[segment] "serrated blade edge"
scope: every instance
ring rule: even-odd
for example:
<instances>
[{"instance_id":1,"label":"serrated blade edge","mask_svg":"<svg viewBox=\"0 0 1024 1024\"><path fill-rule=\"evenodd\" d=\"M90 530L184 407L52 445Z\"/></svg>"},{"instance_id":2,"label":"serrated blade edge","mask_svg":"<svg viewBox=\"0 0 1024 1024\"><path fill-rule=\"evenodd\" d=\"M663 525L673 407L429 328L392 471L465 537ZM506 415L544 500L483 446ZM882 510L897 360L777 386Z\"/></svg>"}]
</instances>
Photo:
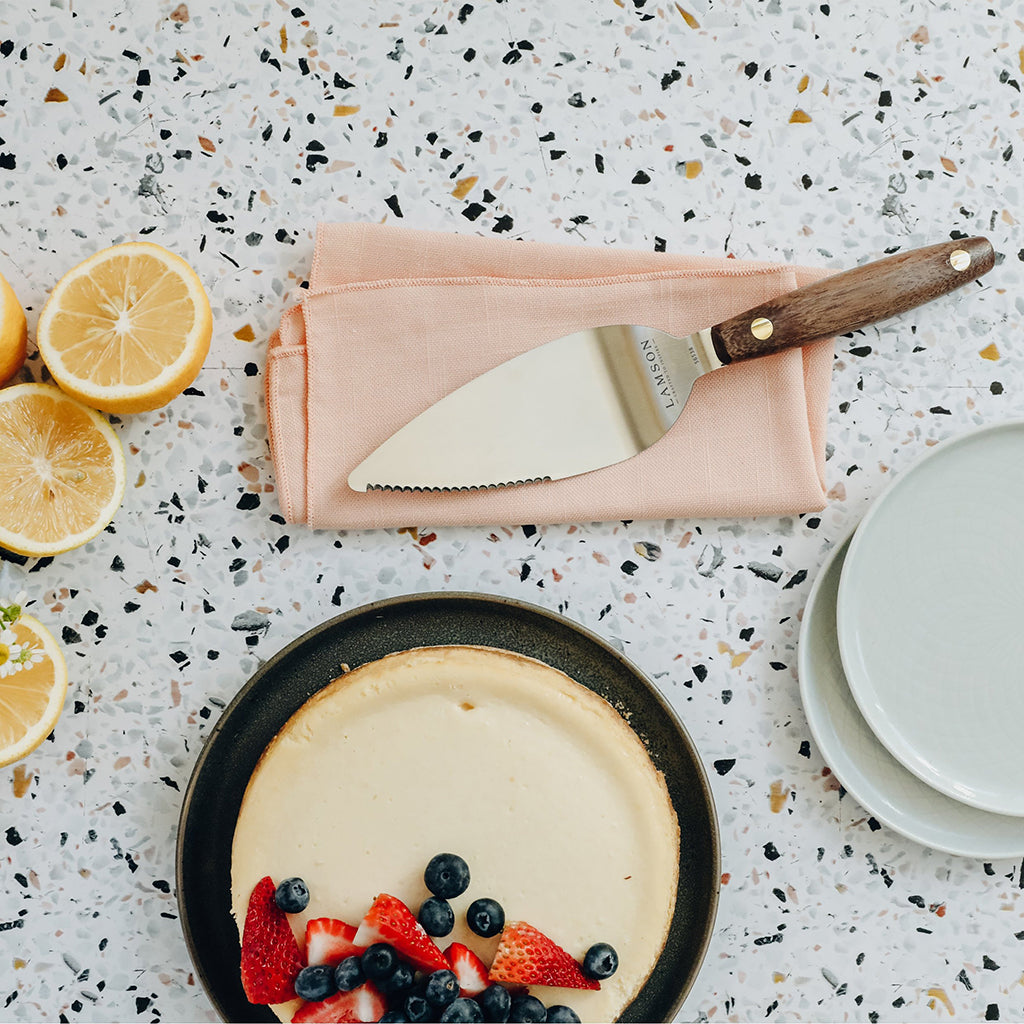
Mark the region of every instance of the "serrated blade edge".
<instances>
[{"instance_id":1,"label":"serrated blade edge","mask_svg":"<svg viewBox=\"0 0 1024 1024\"><path fill-rule=\"evenodd\" d=\"M551 476L544 476L525 479L467 485L447 486L411 485L398 485L371 483L367 484L366 491L373 491L419 493L446 493L469 492L499 489L505 487L546 482L551 480Z\"/></svg>"}]
</instances>

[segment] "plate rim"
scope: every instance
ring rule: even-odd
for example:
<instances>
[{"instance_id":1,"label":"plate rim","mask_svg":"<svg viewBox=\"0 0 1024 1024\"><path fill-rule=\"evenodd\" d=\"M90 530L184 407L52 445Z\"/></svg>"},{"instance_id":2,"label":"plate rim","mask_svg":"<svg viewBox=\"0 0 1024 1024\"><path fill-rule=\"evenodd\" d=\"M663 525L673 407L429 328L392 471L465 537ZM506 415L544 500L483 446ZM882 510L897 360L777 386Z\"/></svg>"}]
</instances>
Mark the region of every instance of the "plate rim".
<instances>
[{"instance_id":1,"label":"plate rim","mask_svg":"<svg viewBox=\"0 0 1024 1024\"><path fill-rule=\"evenodd\" d=\"M707 917L693 963L670 1007L666 1020L674 1019L688 996L705 961L714 935L721 895L721 829L709 774L697 747L679 715L653 680L624 654L588 627L560 613L529 602L499 594L455 590L416 592L382 598L356 606L310 626L298 636L277 650L244 681L205 736L182 797L177 823L175 847L175 878L176 906L187 951L203 991L220 1018L226 1022L230 1019L216 994L206 969L196 954L197 945L185 903L184 887L185 853L182 838L202 772L216 740L230 716L269 672L318 634L354 618L374 615L388 608L442 601L489 605L510 606L572 631L618 662L627 673L645 682L649 693L683 739L691 754L702 796L710 812L711 881Z\"/></svg>"},{"instance_id":2,"label":"plate rim","mask_svg":"<svg viewBox=\"0 0 1024 1024\"><path fill-rule=\"evenodd\" d=\"M874 689L869 681L858 675L852 635L855 629L850 612L853 570L846 567L857 564L857 556L867 542L868 529L892 500L892 494L901 492L907 480L928 468L934 460L963 445L990 436L1024 429L1024 418L1015 417L964 431L944 439L915 459L891 481L871 503L851 541L841 575L837 599L837 636L845 673L850 690L862 714L872 731L894 758L926 784L955 800L984 811L1005 816L1024 817L1024 791L1010 810L972 792L966 793L944 778L941 772L931 769L927 761L905 738L886 716L875 710L864 687Z\"/></svg>"},{"instance_id":3,"label":"plate rim","mask_svg":"<svg viewBox=\"0 0 1024 1024\"><path fill-rule=\"evenodd\" d=\"M850 543L860 524L856 523L843 533L828 552L817 573L805 604L798 640L797 667L801 701L812 737L825 761L850 795L877 820L898 834L924 847L948 854L987 861L1014 858L1024 855L1024 821L1021 821L1021 844L1016 850L995 852L969 848L954 843L944 844L924 839L905 824L873 806L873 800L864 798L859 778L852 780L850 775L836 767L834 763L836 748L830 739L823 741L822 716L810 710L815 704L807 698L810 691L817 688L812 682L819 675L809 670L811 632L828 627L821 625L822 609L817 605L828 574L834 571L843 548ZM857 772L856 759L842 743L837 730L833 729L839 750L839 760L849 761ZM926 784L890 755L896 769L918 784ZM935 789L935 795L957 806L968 807ZM865 719L865 723L884 753L889 753ZM997 815L972 806L972 811L1004 818L1013 816ZM844 679L846 670L840 665ZM819 696L818 703L824 703Z\"/></svg>"}]
</instances>

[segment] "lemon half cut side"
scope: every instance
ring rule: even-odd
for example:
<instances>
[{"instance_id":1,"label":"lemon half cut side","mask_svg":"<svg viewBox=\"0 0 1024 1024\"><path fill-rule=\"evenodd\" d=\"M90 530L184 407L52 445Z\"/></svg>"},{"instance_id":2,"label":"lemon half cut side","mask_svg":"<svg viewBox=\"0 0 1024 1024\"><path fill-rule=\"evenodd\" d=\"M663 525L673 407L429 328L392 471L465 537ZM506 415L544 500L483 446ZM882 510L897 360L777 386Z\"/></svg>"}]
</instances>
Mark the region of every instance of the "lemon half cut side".
<instances>
[{"instance_id":1,"label":"lemon half cut side","mask_svg":"<svg viewBox=\"0 0 1024 1024\"><path fill-rule=\"evenodd\" d=\"M0 547L24 555L36 557L55 555L87 543L109 524L124 498L126 473L124 454L120 440L104 416L50 385L34 383L16 385L0 390Z\"/></svg>"},{"instance_id":2,"label":"lemon half cut side","mask_svg":"<svg viewBox=\"0 0 1024 1024\"><path fill-rule=\"evenodd\" d=\"M210 303L197 275L181 257L152 242L127 242L100 251L70 270L55 286L40 316L36 336L40 355L60 388L94 408L113 413L136 413L160 408L183 391L196 377L209 350L212 328Z\"/></svg>"},{"instance_id":3,"label":"lemon half cut side","mask_svg":"<svg viewBox=\"0 0 1024 1024\"><path fill-rule=\"evenodd\" d=\"M68 688L68 677L65 659L54 637L38 620L15 609L17 615L5 614L0 619L0 767L4 767L26 756L43 742L52 730L61 713ZM4 614L12 611L10 607L3 609Z\"/></svg>"}]
</instances>

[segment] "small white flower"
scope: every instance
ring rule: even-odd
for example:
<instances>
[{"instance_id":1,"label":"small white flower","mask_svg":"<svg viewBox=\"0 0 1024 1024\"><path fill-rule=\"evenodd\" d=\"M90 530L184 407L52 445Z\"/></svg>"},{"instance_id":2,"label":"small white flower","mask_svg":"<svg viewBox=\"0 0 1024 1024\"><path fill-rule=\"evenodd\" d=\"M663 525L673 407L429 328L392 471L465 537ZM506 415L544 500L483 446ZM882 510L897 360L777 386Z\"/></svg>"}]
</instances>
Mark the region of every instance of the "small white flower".
<instances>
[{"instance_id":1,"label":"small white flower","mask_svg":"<svg viewBox=\"0 0 1024 1024\"><path fill-rule=\"evenodd\" d=\"M20 643L12 627L20 617L20 609L24 594L17 595L14 603L0 602L0 678L6 678L43 660L44 654L39 645Z\"/></svg>"},{"instance_id":2,"label":"small white flower","mask_svg":"<svg viewBox=\"0 0 1024 1024\"><path fill-rule=\"evenodd\" d=\"M22 648L18 643L8 644L0 641L0 678L7 677L21 670L24 666L21 660Z\"/></svg>"},{"instance_id":3,"label":"small white flower","mask_svg":"<svg viewBox=\"0 0 1024 1024\"><path fill-rule=\"evenodd\" d=\"M0 590L0 608L15 607L22 608L27 600L27 595L24 590L13 596L8 591Z\"/></svg>"},{"instance_id":4,"label":"small white flower","mask_svg":"<svg viewBox=\"0 0 1024 1024\"><path fill-rule=\"evenodd\" d=\"M23 646L21 654L21 660L24 667L29 667L30 665L37 664L43 661L45 656L41 646L31 645L33 646Z\"/></svg>"}]
</instances>

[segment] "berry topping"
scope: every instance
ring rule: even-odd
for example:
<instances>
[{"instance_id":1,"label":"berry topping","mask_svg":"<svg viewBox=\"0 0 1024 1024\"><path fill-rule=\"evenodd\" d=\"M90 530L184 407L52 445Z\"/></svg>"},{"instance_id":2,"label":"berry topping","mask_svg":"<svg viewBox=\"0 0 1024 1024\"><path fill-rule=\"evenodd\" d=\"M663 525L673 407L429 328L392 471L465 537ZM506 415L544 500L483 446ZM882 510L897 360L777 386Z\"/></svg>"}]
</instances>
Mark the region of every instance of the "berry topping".
<instances>
[{"instance_id":1,"label":"berry topping","mask_svg":"<svg viewBox=\"0 0 1024 1024\"><path fill-rule=\"evenodd\" d=\"M436 937L446 936L453 930L455 918L453 910L447 900L436 896L431 896L421 904L418 917L419 922L423 927L427 934Z\"/></svg>"},{"instance_id":2,"label":"berry topping","mask_svg":"<svg viewBox=\"0 0 1024 1024\"><path fill-rule=\"evenodd\" d=\"M447 969L435 971L428 977L423 995L429 1003L436 1008L446 1007L458 998L460 989L458 979L454 972Z\"/></svg>"},{"instance_id":3,"label":"berry topping","mask_svg":"<svg viewBox=\"0 0 1024 1024\"><path fill-rule=\"evenodd\" d=\"M379 1018L379 1024L406 1024L407 1019L402 1010L397 1008L388 1011Z\"/></svg>"},{"instance_id":4,"label":"berry topping","mask_svg":"<svg viewBox=\"0 0 1024 1024\"><path fill-rule=\"evenodd\" d=\"M406 963L399 962L391 973L386 977L378 982L379 987L388 997L403 996L413 987L414 981L413 969Z\"/></svg>"},{"instance_id":5,"label":"berry topping","mask_svg":"<svg viewBox=\"0 0 1024 1024\"><path fill-rule=\"evenodd\" d=\"M295 997L294 982L303 965L301 953L287 918L275 901L275 886L269 875L258 883L251 894L244 923L241 947L241 980L247 998L254 1004L264 1004L284 1002Z\"/></svg>"},{"instance_id":6,"label":"berry topping","mask_svg":"<svg viewBox=\"0 0 1024 1024\"><path fill-rule=\"evenodd\" d=\"M294 983L295 992L298 997L308 1001L320 1001L335 993L337 989L334 977L334 967L324 964L305 966L297 976Z\"/></svg>"},{"instance_id":7,"label":"berry topping","mask_svg":"<svg viewBox=\"0 0 1024 1024\"><path fill-rule=\"evenodd\" d=\"M476 997L476 1001L481 1008L484 1016L484 1020L493 1024L504 1024L509 1018L511 1003L511 995L502 985L492 984Z\"/></svg>"},{"instance_id":8,"label":"berry topping","mask_svg":"<svg viewBox=\"0 0 1024 1024\"><path fill-rule=\"evenodd\" d=\"M442 853L434 856L428 864L424 874L424 880L427 887L433 895L448 899L456 897L467 891L470 880L470 873L468 865L461 857L450 853Z\"/></svg>"},{"instance_id":9,"label":"berry topping","mask_svg":"<svg viewBox=\"0 0 1024 1024\"><path fill-rule=\"evenodd\" d=\"M382 1019L387 1010L386 1000L372 982L368 982L360 987L348 992L339 992L321 1001L305 1003L292 1018L293 1024L339 1024L339 1022L376 1022Z\"/></svg>"},{"instance_id":10,"label":"berry topping","mask_svg":"<svg viewBox=\"0 0 1024 1024\"><path fill-rule=\"evenodd\" d=\"M420 1022L429 1021L434 1014L434 1009L421 994L411 994L406 997L403 1007L405 1019L416 1024Z\"/></svg>"},{"instance_id":11,"label":"berry topping","mask_svg":"<svg viewBox=\"0 0 1024 1024\"><path fill-rule=\"evenodd\" d=\"M483 1022L483 1011L473 999L460 997L452 1002L442 1013L438 1019L443 1024L447 1022L459 1022L459 1024L470 1024L470 1022Z\"/></svg>"},{"instance_id":12,"label":"berry topping","mask_svg":"<svg viewBox=\"0 0 1024 1024\"><path fill-rule=\"evenodd\" d=\"M415 968L428 972L446 968L447 964L441 952L417 921L409 909L398 899L387 894L380 894L375 900L361 923L353 940L357 945L366 946L379 942L390 943L398 953Z\"/></svg>"},{"instance_id":13,"label":"berry topping","mask_svg":"<svg viewBox=\"0 0 1024 1024\"><path fill-rule=\"evenodd\" d=\"M347 992L357 988L366 981L360 956L353 955L346 958L336 965L334 975L336 988L341 991Z\"/></svg>"},{"instance_id":14,"label":"berry topping","mask_svg":"<svg viewBox=\"0 0 1024 1024\"><path fill-rule=\"evenodd\" d=\"M476 997L488 987L487 967L474 952L463 944L454 942L443 952L458 980L461 997Z\"/></svg>"},{"instance_id":15,"label":"berry topping","mask_svg":"<svg viewBox=\"0 0 1024 1024\"><path fill-rule=\"evenodd\" d=\"M612 976L618 968L619 962L617 952L611 945L602 942L594 944L590 947L584 957L582 967L583 973L588 977L593 979L602 980Z\"/></svg>"},{"instance_id":16,"label":"berry topping","mask_svg":"<svg viewBox=\"0 0 1024 1024\"><path fill-rule=\"evenodd\" d=\"M363 972L368 979L377 982L389 977L399 964L397 951L386 942L377 942L370 945L365 951L361 960Z\"/></svg>"},{"instance_id":17,"label":"berry topping","mask_svg":"<svg viewBox=\"0 0 1024 1024\"><path fill-rule=\"evenodd\" d=\"M489 981L518 985L536 984L581 989L600 989L600 982L585 977L576 961L563 949L534 927L524 922L512 922L505 926L489 974Z\"/></svg>"},{"instance_id":18,"label":"berry topping","mask_svg":"<svg viewBox=\"0 0 1024 1024\"><path fill-rule=\"evenodd\" d=\"M546 1020L547 1024L579 1024L581 1018L570 1007L559 1004L548 1006L546 1013Z\"/></svg>"},{"instance_id":19,"label":"berry topping","mask_svg":"<svg viewBox=\"0 0 1024 1024\"><path fill-rule=\"evenodd\" d=\"M304 881L296 876L280 882L276 888L275 899L278 907L284 912L293 914L302 912L309 904L310 894Z\"/></svg>"},{"instance_id":20,"label":"berry topping","mask_svg":"<svg viewBox=\"0 0 1024 1024\"><path fill-rule=\"evenodd\" d=\"M353 941L356 931L356 927L339 920L324 917L309 920L306 925L305 940L306 963L312 965L323 964L336 965L349 956L359 956L364 950L355 945Z\"/></svg>"},{"instance_id":21,"label":"berry topping","mask_svg":"<svg viewBox=\"0 0 1024 1024\"><path fill-rule=\"evenodd\" d=\"M468 926L475 933L483 937L490 937L498 934L504 926L505 920L504 910L498 902L493 899L484 897L477 899L470 904L466 916Z\"/></svg>"},{"instance_id":22,"label":"berry topping","mask_svg":"<svg viewBox=\"0 0 1024 1024\"><path fill-rule=\"evenodd\" d=\"M529 1022L529 1024L538 1024L545 1021L547 1015L547 1011L543 1003L536 997L529 995L520 995L512 999L509 1018L509 1022Z\"/></svg>"}]
</instances>

